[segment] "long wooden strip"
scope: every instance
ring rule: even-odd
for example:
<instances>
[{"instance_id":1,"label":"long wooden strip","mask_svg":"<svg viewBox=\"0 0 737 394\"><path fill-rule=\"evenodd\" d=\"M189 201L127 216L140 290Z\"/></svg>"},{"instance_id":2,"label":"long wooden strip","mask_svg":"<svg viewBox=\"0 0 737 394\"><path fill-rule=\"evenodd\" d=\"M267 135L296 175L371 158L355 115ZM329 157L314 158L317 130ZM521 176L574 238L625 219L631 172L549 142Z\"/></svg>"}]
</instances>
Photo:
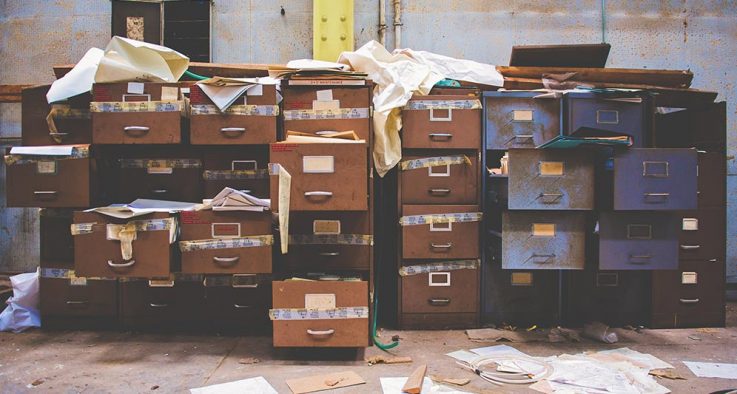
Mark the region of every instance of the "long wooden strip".
<instances>
[{"instance_id":1,"label":"long wooden strip","mask_svg":"<svg viewBox=\"0 0 737 394\"><path fill-rule=\"evenodd\" d=\"M601 82L658 86L676 88L689 88L694 74L689 70L666 70L644 69L606 68L583 68L561 67L526 67L498 66L497 70L505 77L541 79L543 74L563 74L571 72L577 73L570 79L576 81Z\"/></svg>"},{"instance_id":2,"label":"long wooden strip","mask_svg":"<svg viewBox=\"0 0 737 394\"><path fill-rule=\"evenodd\" d=\"M21 102L21 94L23 89L34 85L20 84L18 85L0 85L0 103L17 103Z\"/></svg>"}]
</instances>

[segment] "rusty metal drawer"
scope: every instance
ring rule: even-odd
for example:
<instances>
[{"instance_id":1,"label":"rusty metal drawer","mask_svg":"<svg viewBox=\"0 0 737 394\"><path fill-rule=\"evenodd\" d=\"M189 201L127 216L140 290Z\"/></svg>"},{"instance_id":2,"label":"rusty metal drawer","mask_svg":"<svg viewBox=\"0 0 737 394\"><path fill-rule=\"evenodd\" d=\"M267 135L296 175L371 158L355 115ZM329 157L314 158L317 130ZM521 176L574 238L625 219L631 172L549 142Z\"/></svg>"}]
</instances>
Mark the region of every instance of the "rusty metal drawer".
<instances>
[{"instance_id":1,"label":"rusty metal drawer","mask_svg":"<svg viewBox=\"0 0 737 394\"><path fill-rule=\"evenodd\" d=\"M533 148L549 141L559 135L561 127L561 99L545 95L540 92L524 91L495 91L497 92L484 92L485 131L486 137L486 149L492 149L505 150L511 148Z\"/></svg>"},{"instance_id":2,"label":"rusty metal drawer","mask_svg":"<svg viewBox=\"0 0 737 394\"><path fill-rule=\"evenodd\" d=\"M697 153L695 149L664 149L629 149L619 154L614 157L614 179L613 183L614 203L614 210L680 210L697 209Z\"/></svg>"},{"instance_id":3,"label":"rusty metal drawer","mask_svg":"<svg viewBox=\"0 0 737 394\"><path fill-rule=\"evenodd\" d=\"M203 166L204 192L205 198L213 198L226 187L240 190L260 198L269 198L268 153L268 146L240 146L236 148L228 147L209 148L203 154Z\"/></svg>"},{"instance_id":4,"label":"rusty metal drawer","mask_svg":"<svg viewBox=\"0 0 737 394\"><path fill-rule=\"evenodd\" d=\"M650 146L649 136L652 129L652 102L647 93L635 92L623 92L599 93L582 92L564 94L564 108L565 118L563 131L565 135L570 135L581 128L591 128L629 135L633 138L633 146L642 148Z\"/></svg>"},{"instance_id":5,"label":"rusty metal drawer","mask_svg":"<svg viewBox=\"0 0 737 394\"><path fill-rule=\"evenodd\" d=\"M405 107L402 112L402 148L427 148L480 149L481 145L481 103L477 97L447 95L430 95L428 96L414 96Z\"/></svg>"},{"instance_id":6,"label":"rusty metal drawer","mask_svg":"<svg viewBox=\"0 0 737 394\"><path fill-rule=\"evenodd\" d=\"M434 272L422 272L410 275L401 275L401 302L402 313L475 313L478 309L478 269L454 269Z\"/></svg>"},{"instance_id":7,"label":"rusty metal drawer","mask_svg":"<svg viewBox=\"0 0 737 394\"><path fill-rule=\"evenodd\" d=\"M678 265L678 233L680 218L676 212L601 212L599 219L599 270L641 270L664 269L676 269Z\"/></svg>"},{"instance_id":8,"label":"rusty metal drawer","mask_svg":"<svg viewBox=\"0 0 737 394\"><path fill-rule=\"evenodd\" d=\"M585 259L584 254L586 220L584 212L544 211L507 211L502 213L502 268L527 270L540 269L583 269Z\"/></svg>"},{"instance_id":9,"label":"rusty metal drawer","mask_svg":"<svg viewBox=\"0 0 737 394\"><path fill-rule=\"evenodd\" d=\"M725 246L726 228L726 215L724 209L715 208L681 212L679 218L681 222L679 234L679 258L682 260L711 260L716 261L724 256L726 245Z\"/></svg>"},{"instance_id":10,"label":"rusty metal drawer","mask_svg":"<svg viewBox=\"0 0 737 394\"><path fill-rule=\"evenodd\" d=\"M726 204L726 159L724 153L715 151L708 152L698 151L698 208L711 208L724 207Z\"/></svg>"},{"instance_id":11,"label":"rusty metal drawer","mask_svg":"<svg viewBox=\"0 0 737 394\"><path fill-rule=\"evenodd\" d=\"M479 170L478 153L471 151L444 151L441 157L437 151L423 151L403 156L403 160L400 167L401 203L406 204L476 204L478 200Z\"/></svg>"},{"instance_id":12,"label":"rusty metal drawer","mask_svg":"<svg viewBox=\"0 0 737 394\"><path fill-rule=\"evenodd\" d=\"M589 210L594 208L594 172L593 157L589 151L521 149L509 150L509 210Z\"/></svg>"},{"instance_id":13,"label":"rusty metal drawer","mask_svg":"<svg viewBox=\"0 0 737 394\"><path fill-rule=\"evenodd\" d=\"M403 205L400 223L402 227L402 258L407 259L471 259L479 257L479 234L481 215L478 211L478 205ZM443 222L443 217L459 217L458 221L452 222Z\"/></svg>"}]
</instances>

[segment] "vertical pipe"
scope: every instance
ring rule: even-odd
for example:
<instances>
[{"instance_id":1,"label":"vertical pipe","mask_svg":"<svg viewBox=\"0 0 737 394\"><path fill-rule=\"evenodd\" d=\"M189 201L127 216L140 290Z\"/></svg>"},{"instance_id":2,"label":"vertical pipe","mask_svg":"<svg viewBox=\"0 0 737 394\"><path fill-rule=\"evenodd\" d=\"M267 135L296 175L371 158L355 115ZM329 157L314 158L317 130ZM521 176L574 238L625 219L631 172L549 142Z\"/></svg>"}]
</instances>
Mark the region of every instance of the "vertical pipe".
<instances>
[{"instance_id":1,"label":"vertical pipe","mask_svg":"<svg viewBox=\"0 0 737 394\"><path fill-rule=\"evenodd\" d=\"M386 0L379 0L379 31L378 29L379 36L379 40L382 46L386 46L386 31L387 27L386 22Z\"/></svg>"},{"instance_id":2,"label":"vertical pipe","mask_svg":"<svg viewBox=\"0 0 737 394\"><path fill-rule=\"evenodd\" d=\"M606 43L606 38L605 34L606 28L606 9L605 0L601 0L601 27L602 43Z\"/></svg>"},{"instance_id":3,"label":"vertical pipe","mask_svg":"<svg viewBox=\"0 0 737 394\"><path fill-rule=\"evenodd\" d=\"M402 27L401 18L401 0L393 0L394 10L394 17L395 39L395 49L401 48L401 25Z\"/></svg>"}]
</instances>

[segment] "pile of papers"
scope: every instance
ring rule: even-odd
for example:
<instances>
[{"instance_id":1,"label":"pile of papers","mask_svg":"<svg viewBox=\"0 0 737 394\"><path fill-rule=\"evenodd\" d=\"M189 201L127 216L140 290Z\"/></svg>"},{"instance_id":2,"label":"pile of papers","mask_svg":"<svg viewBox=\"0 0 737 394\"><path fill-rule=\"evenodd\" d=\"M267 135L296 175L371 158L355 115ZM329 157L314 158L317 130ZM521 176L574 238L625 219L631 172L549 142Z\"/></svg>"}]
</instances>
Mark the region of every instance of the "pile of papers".
<instances>
[{"instance_id":1,"label":"pile of papers","mask_svg":"<svg viewBox=\"0 0 737 394\"><path fill-rule=\"evenodd\" d=\"M205 200L203 205L197 208L200 210L205 210L210 209L214 211L244 211L261 212L270 209L270 199L263 199L255 197L249 194L232 188L226 187L211 200Z\"/></svg>"}]
</instances>

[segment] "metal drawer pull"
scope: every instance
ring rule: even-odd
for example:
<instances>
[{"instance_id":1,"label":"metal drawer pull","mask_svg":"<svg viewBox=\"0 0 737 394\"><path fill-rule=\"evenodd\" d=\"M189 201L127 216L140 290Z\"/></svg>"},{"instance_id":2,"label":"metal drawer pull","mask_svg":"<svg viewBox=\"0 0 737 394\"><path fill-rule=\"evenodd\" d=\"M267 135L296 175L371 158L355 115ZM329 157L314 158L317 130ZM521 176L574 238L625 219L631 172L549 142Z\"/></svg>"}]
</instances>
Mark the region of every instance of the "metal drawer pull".
<instances>
[{"instance_id":1,"label":"metal drawer pull","mask_svg":"<svg viewBox=\"0 0 737 394\"><path fill-rule=\"evenodd\" d=\"M129 262L125 263L113 263L113 261L112 260L108 260L107 263L109 267L116 268L124 268L133 266L135 264L135 260L130 260Z\"/></svg>"},{"instance_id":2,"label":"metal drawer pull","mask_svg":"<svg viewBox=\"0 0 737 394\"><path fill-rule=\"evenodd\" d=\"M322 330L317 330L307 329L307 334L311 336L323 337L332 335L336 332L335 331L334 329Z\"/></svg>"},{"instance_id":3,"label":"metal drawer pull","mask_svg":"<svg viewBox=\"0 0 737 394\"><path fill-rule=\"evenodd\" d=\"M221 265L230 265L234 264L238 262L240 257L239 256L236 256L232 257L213 257L214 264L215 263Z\"/></svg>"},{"instance_id":4,"label":"metal drawer pull","mask_svg":"<svg viewBox=\"0 0 737 394\"><path fill-rule=\"evenodd\" d=\"M429 194L446 194L446 195L451 193L451 189L447 188L438 188L436 189L430 189L428 190Z\"/></svg>"},{"instance_id":5,"label":"metal drawer pull","mask_svg":"<svg viewBox=\"0 0 737 394\"><path fill-rule=\"evenodd\" d=\"M680 299L680 302L686 304L694 304L699 302L700 300L697 298L693 298L695 299Z\"/></svg>"},{"instance_id":6,"label":"metal drawer pull","mask_svg":"<svg viewBox=\"0 0 737 394\"><path fill-rule=\"evenodd\" d=\"M228 133L236 133L241 134L245 133L246 129L241 127L224 127L220 129L221 133L225 134Z\"/></svg>"},{"instance_id":7,"label":"metal drawer pull","mask_svg":"<svg viewBox=\"0 0 737 394\"><path fill-rule=\"evenodd\" d=\"M681 249L684 250L692 250L699 249L700 247L700 245L680 245Z\"/></svg>"},{"instance_id":8,"label":"metal drawer pull","mask_svg":"<svg viewBox=\"0 0 737 394\"><path fill-rule=\"evenodd\" d=\"M168 304L164 304L150 303L149 306L153 308L165 308L169 306Z\"/></svg>"},{"instance_id":9,"label":"metal drawer pull","mask_svg":"<svg viewBox=\"0 0 737 394\"><path fill-rule=\"evenodd\" d=\"M429 136L430 139L450 139L454 136L450 133L430 133Z\"/></svg>"},{"instance_id":10,"label":"metal drawer pull","mask_svg":"<svg viewBox=\"0 0 737 394\"><path fill-rule=\"evenodd\" d=\"M563 197L563 193L540 193L538 197L538 198L542 198L542 202L546 204L551 204L559 202L562 198ZM546 200L546 198L550 198L549 197L553 198L550 200Z\"/></svg>"},{"instance_id":11,"label":"metal drawer pull","mask_svg":"<svg viewBox=\"0 0 737 394\"><path fill-rule=\"evenodd\" d=\"M647 264L652 257L652 256L648 254L646 255L629 255L629 263L634 264Z\"/></svg>"},{"instance_id":12,"label":"metal drawer pull","mask_svg":"<svg viewBox=\"0 0 737 394\"><path fill-rule=\"evenodd\" d=\"M154 189L150 191L155 194L164 194L168 192L168 190L166 189Z\"/></svg>"},{"instance_id":13,"label":"metal drawer pull","mask_svg":"<svg viewBox=\"0 0 737 394\"><path fill-rule=\"evenodd\" d=\"M127 126L123 128L124 132L128 134L135 133L139 133L144 134L149 132L150 128L145 126Z\"/></svg>"},{"instance_id":14,"label":"metal drawer pull","mask_svg":"<svg viewBox=\"0 0 737 394\"><path fill-rule=\"evenodd\" d=\"M64 137L69 135L69 133L51 132L48 134L51 136Z\"/></svg>"},{"instance_id":15,"label":"metal drawer pull","mask_svg":"<svg viewBox=\"0 0 737 394\"><path fill-rule=\"evenodd\" d=\"M440 244L431 243L431 247L433 248L440 249L448 249L452 247L452 243L448 242L450 243Z\"/></svg>"},{"instance_id":16,"label":"metal drawer pull","mask_svg":"<svg viewBox=\"0 0 737 394\"><path fill-rule=\"evenodd\" d=\"M430 298L429 300L428 298L428 303L433 306L446 306L450 304L451 300L450 298Z\"/></svg>"},{"instance_id":17,"label":"metal drawer pull","mask_svg":"<svg viewBox=\"0 0 737 394\"><path fill-rule=\"evenodd\" d=\"M524 135L515 135L508 139L505 143L505 145L508 145L514 141L518 140L527 140L523 143L527 144L532 143L534 138L534 135L530 134L526 134Z\"/></svg>"},{"instance_id":18,"label":"metal drawer pull","mask_svg":"<svg viewBox=\"0 0 737 394\"><path fill-rule=\"evenodd\" d=\"M88 301L66 301L66 304L69 305L85 305L85 307L88 303Z\"/></svg>"},{"instance_id":19,"label":"metal drawer pull","mask_svg":"<svg viewBox=\"0 0 737 394\"><path fill-rule=\"evenodd\" d=\"M710 259L707 261L712 262L717 262L717 260L715 257L714 259Z\"/></svg>"},{"instance_id":20,"label":"metal drawer pull","mask_svg":"<svg viewBox=\"0 0 737 394\"><path fill-rule=\"evenodd\" d=\"M58 194L58 192L56 191L34 191L34 196L40 197L55 198Z\"/></svg>"},{"instance_id":21,"label":"metal drawer pull","mask_svg":"<svg viewBox=\"0 0 737 394\"><path fill-rule=\"evenodd\" d=\"M306 197L324 197L328 198L333 196L333 193L329 191L311 191L309 192L305 192L304 195Z\"/></svg>"},{"instance_id":22,"label":"metal drawer pull","mask_svg":"<svg viewBox=\"0 0 737 394\"><path fill-rule=\"evenodd\" d=\"M537 263L546 263L550 260L556 257L557 256L553 253L547 254L543 254L533 253L530 258L530 259L541 258L545 258L545 260L536 262Z\"/></svg>"},{"instance_id":23,"label":"metal drawer pull","mask_svg":"<svg viewBox=\"0 0 737 394\"><path fill-rule=\"evenodd\" d=\"M647 197L667 197L671 194L667 192L652 193L645 192L647 193L642 193Z\"/></svg>"},{"instance_id":24,"label":"metal drawer pull","mask_svg":"<svg viewBox=\"0 0 737 394\"><path fill-rule=\"evenodd\" d=\"M338 252L323 252L319 253L320 256L324 256L329 257L339 256L341 254Z\"/></svg>"},{"instance_id":25,"label":"metal drawer pull","mask_svg":"<svg viewBox=\"0 0 737 394\"><path fill-rule=\"evenodd\" d=\"M249 305L233 304L234 308L239 309L243 309L250 308L253 306Z\"/></svg>"}]
</instances>

